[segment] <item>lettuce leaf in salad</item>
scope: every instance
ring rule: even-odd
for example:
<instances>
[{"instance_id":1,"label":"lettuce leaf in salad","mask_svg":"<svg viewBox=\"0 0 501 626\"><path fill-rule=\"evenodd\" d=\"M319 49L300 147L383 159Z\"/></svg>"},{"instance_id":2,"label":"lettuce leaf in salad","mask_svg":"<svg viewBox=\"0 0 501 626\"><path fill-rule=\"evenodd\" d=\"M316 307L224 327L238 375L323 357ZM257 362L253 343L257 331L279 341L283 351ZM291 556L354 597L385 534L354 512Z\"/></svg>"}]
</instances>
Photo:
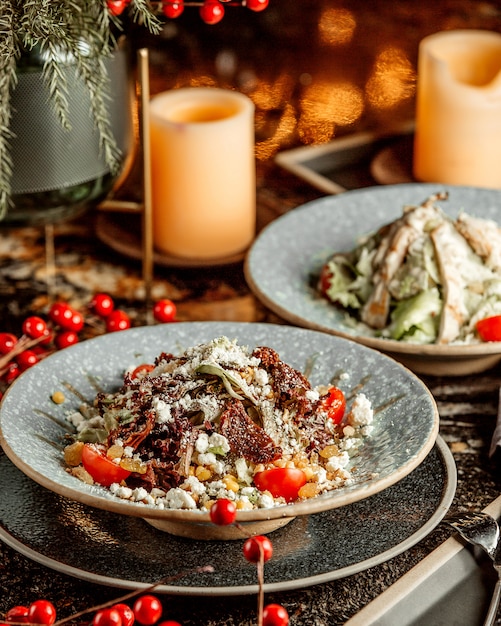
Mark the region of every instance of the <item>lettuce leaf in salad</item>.
<instances>
[{"instance_id":1,"label":"lettuce leaf in salad","mask_svg":"<svg viewBox=\"0 0 501 626\"><path fill-rule=\"evenodd\" d=\"M332 302L337 303L346 308L353 309L360 309L366 301L372 288L372 284L371 280L372 274L371 260L375 251L363 246L356 250L353 255L349 255L339 254L332 257L328 263L328 268L332 276L326 294Z\"/></svg>"},{"instance_id":2,"label":"lettuce leaf in salad","mask_svg":"<svg viewBox=\"0 0 501 626\"><path fill-rule=\"evenodd\" d=\"M404 341L411 341L414 343L433 343L436 339L438 335L440 316L442 310L443 304L439 289L433 288L421 292L414 296L398 303L391 313L391 322L388 329L389 336L393 339Z\"/></svg>"},{"instance_id":3,"label":"lettuce leaf in salad","mask_svg":"<svg viewBox=\"0 0 501 626\"><path fill-rule=\"evenodd\" d=\"M436 262L434 248L433 244L429 236L425 235L417 240L410 246L404 263L397 271L390 283L389 288L391 294L394 299L398 301L407 299L415 295L424 290L431 289L441 284L439 269Z\"/></svg>"}]
</instances>

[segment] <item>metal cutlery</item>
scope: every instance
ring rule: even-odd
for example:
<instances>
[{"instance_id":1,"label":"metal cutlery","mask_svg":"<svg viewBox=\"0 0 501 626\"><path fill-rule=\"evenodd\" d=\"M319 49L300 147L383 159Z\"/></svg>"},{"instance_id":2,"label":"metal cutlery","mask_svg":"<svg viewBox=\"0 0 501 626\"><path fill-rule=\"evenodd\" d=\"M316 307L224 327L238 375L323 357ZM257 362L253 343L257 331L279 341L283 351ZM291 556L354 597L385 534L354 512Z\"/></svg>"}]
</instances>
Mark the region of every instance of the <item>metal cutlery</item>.
<instances>
[{"instance_id":1,"label":"metal cutlery","mask_svg":"<svg viewBox=\"0 0 501 626\"><path fill-rule=\"evenodd\" d=\"M498 575L498 579L495 586L488 611L484 622L484 626L491 626L494 624L501 596L501 553L500 528L496 520L488 514L480 512L479 513L467 514L450 519L444 521L454 528L465 540L474 545L480 546L489 556L492 560Z\"/></svg>"}]
</instances>

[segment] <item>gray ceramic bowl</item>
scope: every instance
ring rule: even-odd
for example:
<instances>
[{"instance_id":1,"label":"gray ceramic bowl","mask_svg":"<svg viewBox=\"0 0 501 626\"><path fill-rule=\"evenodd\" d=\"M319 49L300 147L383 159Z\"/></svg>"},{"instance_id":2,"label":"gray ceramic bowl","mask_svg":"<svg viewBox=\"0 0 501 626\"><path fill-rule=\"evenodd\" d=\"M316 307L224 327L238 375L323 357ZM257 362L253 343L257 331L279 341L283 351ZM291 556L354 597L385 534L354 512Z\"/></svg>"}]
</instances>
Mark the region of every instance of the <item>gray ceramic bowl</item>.
<instances>
[{"instance_id":1,"label":"gray ceramic bowl","mask_svg":"<svg viewBox=\"0 0 501 626\"><path fill-rule=\"evenodd\" d=\"M278 325L214 322L158 325L114 333L86 341L56 353L25 372L8 390L0 407L0 441L7 455L20 470L45 487L63 496L101 509L144 518L152 524L174 534L196 538L221 538L225 528L231 533L234 527L214 527L206 513L182 510L163 510L143 504L121 500L101 486L85 484L65 471L61 444L66 433L65 416L70 409L78 407L82 397L92 399L98 387L110 391L120 386L125 368L150 361L163 351L176 353L186 348L224 335L250 347L265 345L274 348L286 362L303 371L314 356L310 379L314 384L327 383L340 371L348 374L340 384L347 392L362 383L364 392L377 410L374 431L363 445L354 461L357 467L356 484L304 501L274 508L238 512L237 521L249 525L249 532L269 532L300 515L306 515L346 505L375 494L400 480L420 464L433 446L438 432L438 412L431 394L416 376L392 359L357 343L315 331ZM51 396L57 390L64 391L67 401L59 405L52 403ZM237 538L226 534L222 538Z\"/></svg>"},{"instance_id":2,"label":"gray ceramic bowl","mask_svg":"<svg viewBox=\"0 0 501 626\"><path fill-rule=\"evenodd\" d=\"M479 372L495 365L501 358L501 343L481 343L473 345L420 345L373 337L368 327L366 335L347 324L345 314L321 297L311 285L313 276L317 276L323 264L333 252L351 251L359 238L400 217L404 206L419 204L436 192L449 191L449 201L440 203L446 213L455 217L462 209L475 216L492 219L501 225L501 192L493 190L447 186L436 184L401 184L362 189L320 199L297 208L274 221L258 236L246 258L245 272L249 286L264 304L284 319L294 324L352 339L390 355L418 373L437 375L464 375Z\"/></svg>"}]
</instances>

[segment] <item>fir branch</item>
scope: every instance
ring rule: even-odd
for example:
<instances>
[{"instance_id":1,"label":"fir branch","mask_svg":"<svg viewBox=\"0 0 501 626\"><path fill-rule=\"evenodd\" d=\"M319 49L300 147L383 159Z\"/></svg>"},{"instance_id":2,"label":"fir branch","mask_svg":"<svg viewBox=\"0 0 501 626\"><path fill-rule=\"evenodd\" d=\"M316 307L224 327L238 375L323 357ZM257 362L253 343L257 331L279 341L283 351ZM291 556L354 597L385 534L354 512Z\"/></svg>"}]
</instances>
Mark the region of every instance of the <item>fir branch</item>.
<instances>
[{"instance_id":1,"label":"fir branch","mask_svg":"<svg viewBox=\"0 0 501 626\"><path fill-rule=\"evenodd\" d=\"M109 96L109 80L105 62L116 48L115 32L121 30L121 22L108 11L106 0L0 0L0 220L4 217L10 201L12 170L10 147L11 133L10 129L11 115L10 95L16 83L16 65L23 51L37 51L41 54L43 79L48 91L51 102L63 128L69 129L69 105L66 67L72 63L84 82L89 93L93 118L98 131L105 161L112 172L117 171L121 158L120 152L112 132L110 115L106 105ZM135 19L155 34L161 31L162 24L148 0L132 0L129 9Z\"/></svg>"},{"instance_id":2,"label":"fir branch","mask_svg":"<svg viewBox=\"0 0 501 626\"><path fill-rule=\"evenodd\" d=\"M162 31L162 25L158 18L152 10L150 5L147 0L132 0L132 8L134 20L144 25L151 33L158 34Z\"/></svg>"},{"instance_id":3,"label":"fir branch","mask_svg":"<svg viewBox=\"0 0 501 626\"><path fill-rule=\"evenodd\" d=\"M16 82L16 60L20 53L19 42L15 32L16 10L12 0L3 0L0 16L0 100L1 104L0 109L0 219L4 218L10 203L12 168L12 162L9 143L12 136L10 125L11 116L10 93Z\"/></svg>"}]
</instances>

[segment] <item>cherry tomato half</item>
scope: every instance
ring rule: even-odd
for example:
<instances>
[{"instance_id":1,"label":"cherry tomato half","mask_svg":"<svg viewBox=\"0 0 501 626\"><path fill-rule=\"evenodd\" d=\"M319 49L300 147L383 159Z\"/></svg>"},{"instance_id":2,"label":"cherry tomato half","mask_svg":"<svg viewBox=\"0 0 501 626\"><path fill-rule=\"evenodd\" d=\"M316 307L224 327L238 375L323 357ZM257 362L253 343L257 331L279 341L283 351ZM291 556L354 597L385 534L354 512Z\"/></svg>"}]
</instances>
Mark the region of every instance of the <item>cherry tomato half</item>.
<instances>
[{"instance_id":1,"label":"cherry tomato half","mask_svg":"<svg viewBox=\"0 0 501 626\"><path fill-rule=\"evenodd\" d=\"M82 451L82 462L85 469L96 482L104 486L109 486L113 483L119 483L130 475L130 471L123 469L121 466L110 459L104 453L94 446L90 444L85 444Z\"/></svg>"},{"instance_id":2,"label":"cherry tomato half","mask_svg":"<svg viewBox=\"0 0 501 626\"><path fill-rule=\"evenodd\" d=\"M346 409L346 399L342 390L336 387L330 387L328 394L321 399L321 405L324 411L326 411L328 416L335 424L339 424L342 420Z\"/></svg>"},{"instance_id":3,"label":"cherry tomato half","mask_svg":"<svg viewBox=\"0 0 501 626\"><path fill-rule=\"evenodd\" d=\"M297 499L299 490L307 481L305 473L301 469L295 468L271 468L254 474L254 483L259 490L264 491L269 491L273 497L284 497L288 503Z\"/></svg>"},{"instance_id":4,"label":"cherry tomato half","mask_svg":"<svg viewBox=\"0 0 501 626\"><path fill-rule=\"evenodd\" d=\"M501 315L497 315L479 320L476 324L476 328L479 335L482 340L488 342L493 341L491 342L501 341Z\"/></svg>"}]
</instances>

